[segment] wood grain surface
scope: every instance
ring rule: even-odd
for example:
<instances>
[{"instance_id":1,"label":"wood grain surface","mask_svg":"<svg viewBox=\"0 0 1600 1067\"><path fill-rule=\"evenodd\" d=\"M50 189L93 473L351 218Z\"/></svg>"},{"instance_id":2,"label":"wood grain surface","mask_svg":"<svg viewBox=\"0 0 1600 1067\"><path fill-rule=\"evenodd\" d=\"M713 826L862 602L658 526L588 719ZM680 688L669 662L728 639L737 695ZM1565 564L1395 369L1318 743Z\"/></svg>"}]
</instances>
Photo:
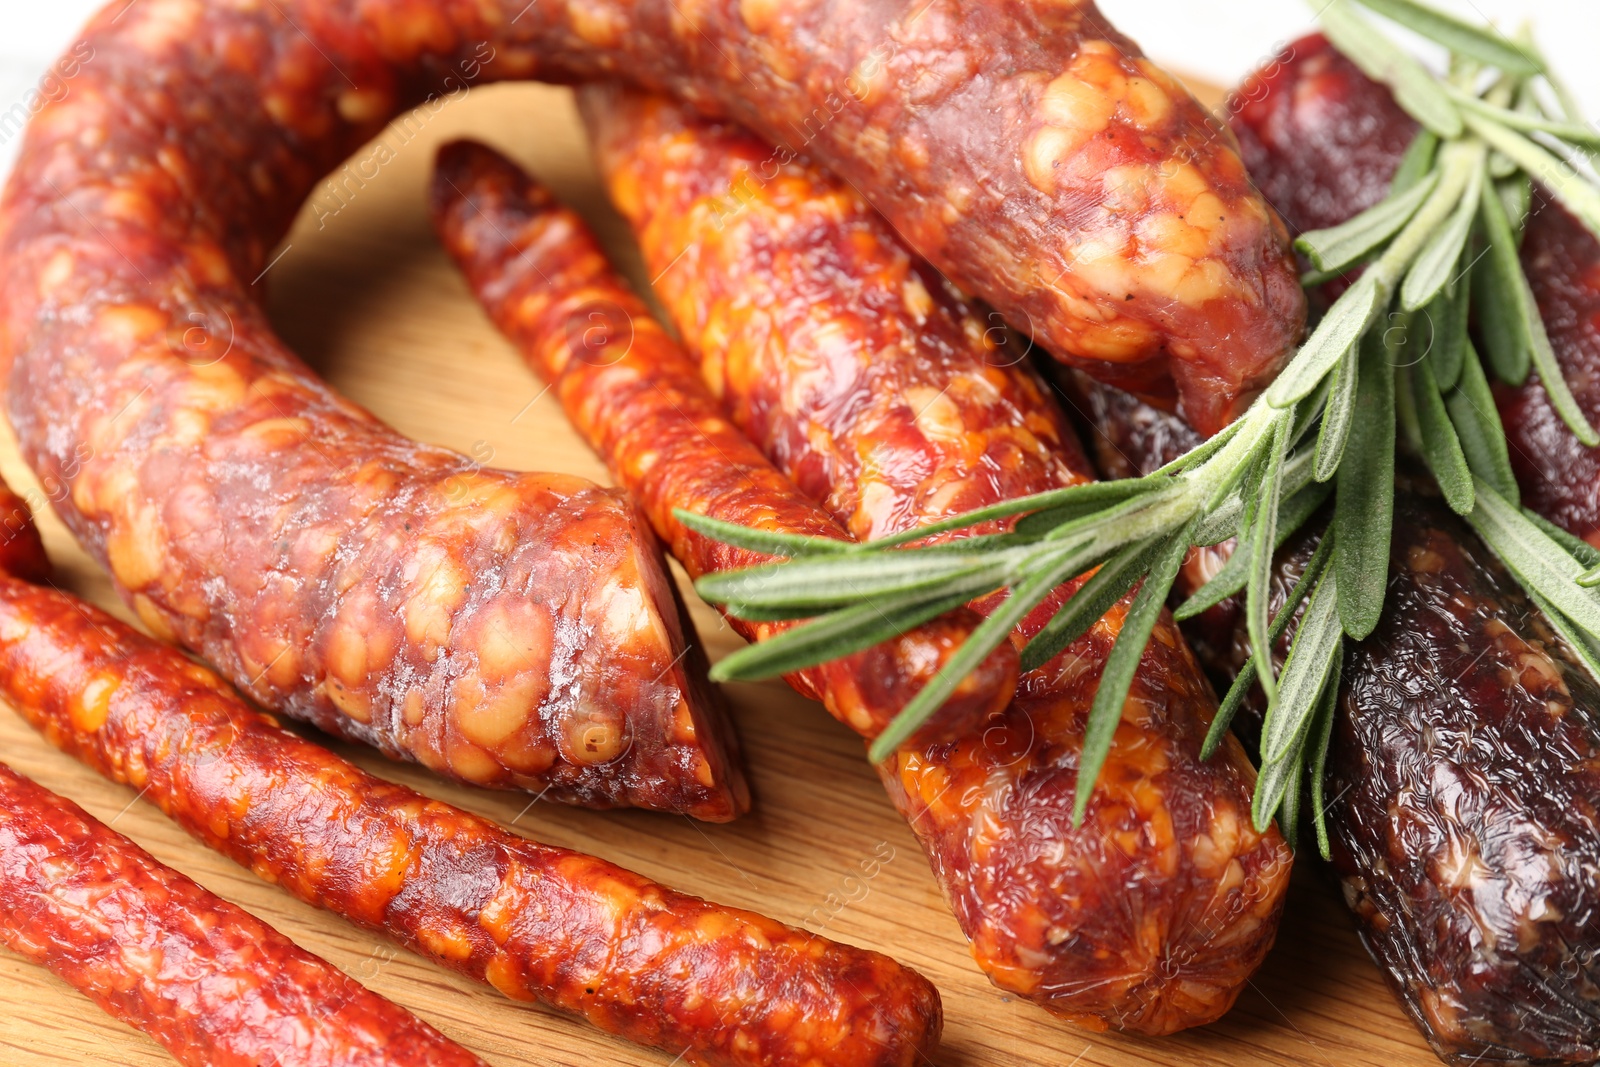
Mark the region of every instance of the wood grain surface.
<instances>
[{"instance_id":1,"label":"wood grain surface","mask_svg":"<svg viewBox=\"0 0 1600 1067\"><path fill-rule=\"evenodd\" d=\"M358 748L334 745L364 767L548 842L591 852L685 890L886 952L929 975L943 993L948 1025L938 1067L1074 1067L1078 1065L1429 1065L1437 1062L1396 1005L1357 941L1335 890L1309 858L1300 865L1276 950L1231 1014L1218 1025L1159 1041L1085 1032L994 989L977 970L914 840L885 798L857 737L776 682L729 687L756 795L755 813L727 827L642 812L593 813L450 783ZM392 161L316 196L265 278L273 319L288 342L342 391L410 435L466 452L498 467L568 471L605 482L606 471L568 427L560 410L482 315L428 229L423 196L434 147L451 136L476 135L528 164L589 218L637 285L645 282L623 225L605 203L567 91L520 85L475 89L447 104L411 139L387 132ZM673 1056L630 1046L555 1013L511 1001L291 898L193 841L131 790L110 784L48 745L10 712L0 712L0 759L74 800L157 855L416 1013L496 1065L669 1065ZM161 1065L172 1062L156 1044L105 1015L48 973L0 950L0 1066L92 1064ZM63 585L128 618L100 569L79 551L52 514L39 515ZM0 472L35 504L43 499L6 429L0 442ZM713 612L695 600L695 622L714 659L741 643Z\"/></svg>"}]
</instances>

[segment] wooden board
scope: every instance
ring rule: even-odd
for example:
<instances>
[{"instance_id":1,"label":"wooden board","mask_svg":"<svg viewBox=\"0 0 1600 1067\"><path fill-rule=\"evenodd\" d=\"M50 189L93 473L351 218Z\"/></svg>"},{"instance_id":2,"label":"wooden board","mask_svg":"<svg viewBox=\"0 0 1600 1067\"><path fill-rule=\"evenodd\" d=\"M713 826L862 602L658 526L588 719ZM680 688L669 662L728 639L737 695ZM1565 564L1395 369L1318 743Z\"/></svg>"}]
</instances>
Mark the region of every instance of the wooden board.
<instances>
[{"instance_id":1,"label":"wooden board","mask_svg":"<svg viewBox=\"0 0 1600 1067\"><path fill-rule=\"evenodd\" d=\"M939 1067L1055 1067L1138 1064L1430 1065L1437 1062L1397 1007L1356 940L1334 890L1308 862L1297 874L1278 946L1230 1016L1213 1027L1160 1041L1089 1033L994 989L978 971L912 836L885 798L856 737L779 683L729 686L752 777L757 811L733 825L714 826L643 812L594 813L461 786L348 746L337 746L362 766L551 843L590 851L682 889L892 954L928 975L943 993L948 1025ZM563 470L604 481L607 473L481 313L428 229L422 198L434 147L453 136L476 135L524 160L588 217L638 284L642 272L623 225L605 204L567 92L540 85L475 89L441 109L413 138L385 134L394 159L361 181L344 181L342 199L322 190L267 274L273 319L289 343L347 394L411 435L470 453L496 467ZM548 1011L513 1002L295 900L197 844L129 789L112 785L48 746L15 716L0 712L0 759L78 802L170 863L417 1013L495 1065L671 1065L672 1055L639 1049ZM157 1045L105 1015L44 971L0 951L0 1067L88 1064L164 1065L171 1062ZM51 514L39 516L64 585L127 617L101 570L80 552ZM695 601L695 621L714 659L740 644L715 613ZM0 472L34 501L41 499L7 431L0 431Z\"/></svg>"}]
</instances>

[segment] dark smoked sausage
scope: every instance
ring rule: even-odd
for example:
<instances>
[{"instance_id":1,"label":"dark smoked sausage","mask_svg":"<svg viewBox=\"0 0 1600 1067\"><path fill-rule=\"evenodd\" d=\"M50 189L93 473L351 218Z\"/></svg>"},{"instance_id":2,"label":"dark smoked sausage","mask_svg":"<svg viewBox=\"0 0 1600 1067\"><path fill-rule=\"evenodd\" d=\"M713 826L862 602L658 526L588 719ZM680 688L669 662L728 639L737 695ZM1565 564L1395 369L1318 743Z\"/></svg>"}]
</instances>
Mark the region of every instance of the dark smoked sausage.
<instances>
[{"instance_id":1,"label":"dark smoked sausage","mask_svg":"<svg viewBox=\"0 0 1600 1067\"><path fill-rule=\"evenodd\" d=\"M173 870L77 806L0 764L0 944L47 968L117 1018L146 1033L189 1067L403 1067L485 1067L482 1061L394 1003L371 992L327 962L297 947L279 932Z\"/></svg>"},{"instance_id":2,"label":"dark smoked sausage","mask_svg":"<svg viewBox=\"0 0 1600 1067\"><path fill-rule=\"evenodd\" d=\"M1427 484L1408 474L1399 481L1385 613L1375 633L1347 650L1326 790L1333 863L1365 943L1408 1012L1440 1055L1453 1063L1520 1062L1588 1064L1600 1057L1600 688L1575 660L1505 570ZM1080 380L1085 409L1098 419L1101 462L1138 474L1153 470L1193 444L1188 428L1124 395ZM1238 607L1229 600L1184 626L1218 685L1227 685L1250 655ZM1274 612L1302 572L1326 527L1316 516L1278 551L1272 583ZM1179 592L1193 593L1207 574L1185 573Z\"/></svg>"},{"instance_id":3,"label":"dark smoked sausage","mask_svg":"<svg viewBox=\"0 0 1600 1067\"><path fill-rule=\"evenodd\" d=\"M202 841L300 898L393 938L518 1000L540 1000L611 1032L698 1063L738 1065L908 1065L936 1043L941 1019L937 992L925 979L877 953L843 946L758 916L678 893L602 860L524 839L489 822L365 772L250 708L214 672L64 593L0 575L0 694L56 745L106 776L135 788Z\"/></svg>"},{"instance_id":4,"label":"dark smoked sausage","mask_svg":"<svg viewBox=\"0 0 1600 1067\"><path fill-rule=\"evenodd\" d=\"M1085 480L1088 465L1042 381L990 321L936 279L857 195L818 168L792 160L763 173L771 148L734 126L707 122L660 98L596 87L580 97L613 198L635 229L664 303L731 415L796 482L860 537L877 537L1013 496ZM907 746L879 769L891 796L921 838L981 966L997 984L1085 1025L1160 1034L1211 1021L1226 1011L1273 941L1290 858L1276 830L1257 835L1248 818L1251 769L1236 745L1208 764L1198 758L1199 743L1216 705L1171 620L1161 623L1141 666L1083 827L1072 826L1071 808L1086 713L1126 604L1050 663L1022 677L1017 698L988 732L943 745ZM1077 585L1071 583L1020 629L1032 633Z\"/></svg>"},{"instance_id":5,"label":"dark smoked sausage","mask_svg":"<svg viewBox=\"0 0 1600 1067\"><path fill-rule=\"evenodd\" d=\"M432 188L434 226L496 325L514 341L534 372L552 384L569 418L610 467L693 577L772 561L768 556L722 544L689 530L673 517L674 507L792 534L849 539L832 518L798 490L724 415L693 360L671 339L612 269L584 223L514 164L484 146L459 141L441 149ZM932 678L980 620L965 608L885 644L793 675L788 679L798 692L823 701L832 714L867 738L873 737ZM927 742L964 736L1005 706L1014 688L1017 651L1007 643L969 677L921 733ZM729 619L750 640L764 640L793 624Z\"/></svg>"}]
</instances>

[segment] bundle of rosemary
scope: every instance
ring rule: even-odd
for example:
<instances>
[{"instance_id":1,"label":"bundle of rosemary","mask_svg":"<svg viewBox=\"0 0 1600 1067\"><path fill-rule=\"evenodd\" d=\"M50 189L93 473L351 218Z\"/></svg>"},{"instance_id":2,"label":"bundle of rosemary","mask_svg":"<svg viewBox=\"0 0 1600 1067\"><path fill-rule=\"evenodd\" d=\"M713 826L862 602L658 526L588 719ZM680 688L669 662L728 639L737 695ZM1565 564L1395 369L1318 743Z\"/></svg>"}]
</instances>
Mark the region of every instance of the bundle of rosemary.
<instances>
[{"instance_id":1,"label":"bundle of rosemary","mask_svg":"<svg viewBox=\"0 0 1600 1067\"><path fill-rule=\"evenodd\" d=\"M1044 665L1137 586L1089 713L1074 816L1081 821L1145 646L1188 550L1238 539L1229 563L1175 612L1182 620L1243 591L1252 659L1227 693L1204 746L1213 753L1246 694L1258 683L1268 698L1252 817L1259 829L1278 816L1292 841L1303 788L1308 788L1319 847L1328 853L1322 783L1338 688L1342 640L1368 637L1383 611L1391 537L1397 428L1429 467L1450 506L1469 521L1598 678L1600 661L1600 552L1521 508L1487 375L1518 385L1534 369L1567 426L1588 446L1600 443L1564 381L1519 260L1519 234L1536 181L1600 235L1600 190L1570 159L1600 143L1526 34L1514 40L1410 0L1331 0L1319 16L1328 38L1369 75L1386 83L1422 128L1383 202L1339 227L1304 235L1297 244L1315 266L1308 287L1364 267L1273 384L1238 421L1199 447L1146 477L1083 485L997 504L865 545L771 534L679 511L685 525L722 541L786 558L786 562L704 577L696 585L702 596L745 618L813 620L721 661L714 678L763 679L836 658L887 639L985 594L1007 588L1009 595L871 747L871 759L885 759L933 714L954 689L1059 584L1096 566L1094 574L1022 651L1023 669ZM1275 617L1268 606L1275 551L1333 492L1333 524ZM1446 47L1451 57L1447 75L1434 75L1357 11L1357 3ZM926 537L1012 517L1013 530L926 546ZM1271 655L1303 603L1304 608L1280 675ZM1476 314L1485 350L1481 359L1467 333L1469 309Z\"/></svg>"}]
</instances>

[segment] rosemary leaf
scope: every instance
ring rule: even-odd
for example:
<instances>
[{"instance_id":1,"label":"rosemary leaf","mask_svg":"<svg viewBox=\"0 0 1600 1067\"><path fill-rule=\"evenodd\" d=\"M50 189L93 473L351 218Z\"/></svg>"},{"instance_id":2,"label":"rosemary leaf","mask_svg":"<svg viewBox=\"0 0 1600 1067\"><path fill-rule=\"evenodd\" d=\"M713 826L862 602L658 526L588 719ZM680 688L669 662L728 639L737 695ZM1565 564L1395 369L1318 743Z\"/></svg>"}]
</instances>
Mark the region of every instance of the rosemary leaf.
<instances>
[{"instance_id":1,"label":"rosemary leaf","mask_svg":"<svg viewBox=\"0 0 1600 1067\"><path fill-rule=\"evenodd\" d=\"M1542 529L1480 479L1476 485L1478 504L1466 518L1492 550L1521 582L1549 602L1555 610L1567 616L1578 629L1593 635L1600 635L1600 602L1591 591L1576 584L1584 569L1578 560Z\"/></svg>"},{"instance_id":2,"label":"rosemary leaf","mask_svg":"<svg viewBox=\"0 0 1600 1067\"><path fill-rule=\"evenodd\" d=\"M1104 765L1135 674L1167 596L1190 546L1195 519L1165 540L1139 590L1124 617L1121 629L1107 658L1086 723L1083 746L1079 762L1073 814L1074 826L1081 826L1095 784Z\"/></svg>"},{"instance_id":3,"label":"rosemary leaf","mask_svg":"<svg viewBox=\"0 0 1600 1067\"><path fill-rule=\"evenodd\" d=\"M1013 528L1019 536L1043 536L1072 521L1101 514L1108 508L1130 501L1147 493L1171 486L1168 481L1144 478L1135 478L1099 483L1089 483L1079 488L1098 488L1099 492L1078 494L1066 503L1034 512L1019 519Z\"/></svg>"},{"instance_id":4,"label":"rosemary leaf","mask_svg":"<svg viewBox=\"0 0 1600 1067\"><path fill-rule=\"evenodd\" d=\"M1480 225L1487 244L1487 253L1472 273L1473 301L1485 343L1484 354L1498 379L1512 385L1519 385L1525 380L1531 364L1531 330L1528 323L1529 305L1516 242L1499 196L1484 196L1480 204Z\"/></svg>"},{"instance_id":5,"label":"rosemary leaf","mask_svg":"<svg viewBox=\"0 0 1600 1067\"><path fill-rule=\"evenodd\" d=\"M1051 509L1074 509L1074 513L1091 513L1100 505L1119 502L1137 494L1161 488L1164 483L1152 479L1137 478L1105 482L1089 482L1001 502L922 526L911 528L861 546L865 551L878 552L894 549L946 532L963 529L994 521Z\"/></svg>"},{"instance_id":6,"label":"rosemary leaf","mask_svg":"<svg viewBox=\"0 0 1600 1067\"><path fill-rule=\"evenodd\" d=\"M1405 191L1422 182L1432 173L1440 144L1439 136L1424 127L1419 130L1403 155L1391 183L1391 196Z\"/></svg>"},{"instance_id":7,"label":"rosemary leaf","mask_svg":"<svg viewBox=\"0 0 1600 1067\"><path fill-rule=\"evenodd\" d=\"M1342 646L1343 632L1338 616L1337 568L1332 568L1319 580L1297 630L1285 663L1277 697L1270 705L1263 725L1261 752L1263 763L1274 762L1285 757L1303 736L1318 695Z\"/></svg>"},{"instance_id":8,"label":"rosemary leaf","mask_svg":"<svg viewBox=\"0 0 1600 1067\"><path fill-rule=\"evenodd\" d=\"M1485 171L1481 161L1483 153L1478 152L1479 160L1473 166L1460 202L1447 223L1436 232L1410 267L1401 289L1401 307L1408 312L1418 310L1430 303L1453 278L1456 273L1476 216L1478 199L1482 195Z\"/></svg>"},{"instance_id":9,"label":"rosemary leaf","mask_svg":"<svg viewBox=\"0 0 1600 1067\"><path fill-rule=\"evenodd\" d=\"M747 604L755 607L796 609L798 617L879 598L937 592L950 583L979 577L974 587L989 586L972 593L973 597L1003 585L1011 567L1022 561L1026 548L998 552L960 553L856 553L819 556L705 575L694 586L706 601L718 604Z\"/></svg>"},{"instance_id":10,"label":"rosemary leaf","mask_svg":"<svg viewBox=\"0 0 1600 1067\"><path fill-rule=\"evenodd\" d=\"M1116 555L1102 564L1092 577L1069 598L1045 626L1030 640L1021 653L1021 671L1026 672L1042 666L1083 634L1132 588L1150 569L1156 556L1165 545L1157 538L1124 546Z\"/></svg>"},{"instance_id":11,"label":"rosemary leaf","mask_svg":"<svg viewBox=\"0 0 1600 1067\"><path fill-rule=\"evenodd\" d=\"M1519 170L1514 176L1495 185L1516 241L1520 248L1525 233L1526 223L1532 208L1533 187L1531 180L1526 173Z\"/></svg>"},{"instance_id":12,"label":"rosemary leaf","mask_svg":"<svg viewBox=\"0 0 1600 1067\"><path fill-rule=\"evenodd\" d=\"M1301 603L1317 582L1331 557L1334 541L1332 530L1324 533L1321 541L1273 621L1269 639L1274 649L1287 631ZM1256 681L1255 664L1252 656L1244 665L1227 692L1202 744L1201 759L1209 759L1220 745L1233 719Z\"/></svg>"},{"instance_id":13,"label":"rosemary leaf","mask_svg":"<svg viewBox=\"0 0 1600 1067\"><path fill-rule=\"evenodd\" d=\"M1252 805L1252 821L1259 831L1266 829L1290 788L1294 786L1302 772L1305 742L1321 696L1341 653L1343 637L1337 614L1337 573L1330 568L1318 582L1309 602L1286 661L1279 700L1269 705L1263 728L1261 766Z\"/></svg>"},{"instance_id":14,"label":"rosemary leaf","mask_svg":"<svg viewBox=\"0 0 1600 1067\"><path fill-rule=\"evenodd\" d=\"M1523 516L1575 558L1582 566L1592 568L1600 565L1600 550L1546 519L1529 508L1521 508Z\"/></svg>"},{"instance_id":15,"label":"rosemary leaf","mask_svg":"<svg viewBox=\"0 0 1600 1067\"><path fill-rule=\"evenodd\" d=\"M875 764L883 761L917 732L949 697L960 683L1002 642L1008 640L1015 627L1056 587L1085 569L1096 551L1095 546L1064 546L1052 552L1036 554L1030 561L1029 573L968 637L930 682L899 712L869 748L869 757Z\"/></svg>"},{"instance_id":16,"label":"rosemary leaf","mask_svg":"<svg viewBox=\"0 0 1600 1067\"><path fill-rule=\"evenodd\" d=\"M1493 189L1486 189L1480 199L1480 217L1490 248L1484 266L1485 290L1479 294L1480 312L1491 363L1501 378L1514 385L1525 379L1529 364L1537 371L1553 408L1580 442L1591 448L1600 445L1600 440L1570 390L1561 371L1530 284L1522 268L1516 242L1499 196ZM1521 371L1518 377L1506 376Z\"/></svg>"},{"instance_id":17,"label":"rosemary leaf","mask_svg":"<svg viewBox=\"0 0 1600 1067\"><path fill-rule=\"evenodd\" d=\"M1584 446L1592 448L1600 445L1600 438L1571 392L1548 336L1544 322L1528 282L1518 266L1518 275L1523 291L1523 298L1529 310L1527 319L1532 367L1538 374L1551 405L1567 427Z\"/></svg>"},{"instance_id":18,"label":"rosemary leaf","mask_svg":"<svg viewBox=\"0 0 1600 1067\"><path fill-rule=\"evenodd\" d=\"M1301 798L1305 777L1305 752L1297 751L1293 759L1285 762L1292 768L1286 779L1284 790L1277 817L1281 834L1292 851L1298 851L1299 845L1298 832Z\"/></svg>"},{"instance_id":19,"label":"rosemary leaf","mask_svg":"<svg viewBox=\"0 0 1600 1067\"><path fill-rule=\"evenodd\" d=\"M1448 88L1446 90L1462 109L1514 131L1546 134L1566 143L1589 148L1600 148L1600 131L1587 125L1547 119L1538 114L1516 109L1497 107L1467 92ZM1515 156L1502 152L1515 162Z\"/></svg>"},{"instance_id":20,"label":"rosemary leaf","mask_svg":"<svg viewBox=\"0 0 1600 1067\"><path fill-rule=\"evenodd\" d=\"M1224 447L1230 444L1246 423L1246 419L1237 419L1226 427L1201 444L1149 474L1147 478L1153 482L1164 477L1175 475L1204 463Z\"/></svg>"},{"instance_id":21,"label":"rosemary leaf","mask_svg":"<svg viewBox=\"0 0 1600 1067\"><path fill-rule=\"evenodd\" d=\"M1417 0L1359 0L1364 6L1461 55L1471 57L1498 69L1520 75L1540 74L1544 69L1543 62L1532 49L1526 49L1490 26L1469 23Z\"/></svg>"},{"instance_id":22,"label":"rosemary leaf","mask_svg":"<svg viewBox=\"0 0 1600 1067\"><path fill-rule=\"evenodd\" d=\"M1445 405L1472 473L1485 480L1509 501L1516 502L1520 495L1510 463L1508 446L1502 423L1479 358L1467 340L1467 351L1456 388L1445 398Z\"/></svg>"},{"instance_id":23,"label":"rosemary leaf","mask_svg":"<svg viewBox=\"0 0 1600 1067\"><path fill-rule=\"evenodd\" d=\"M1295 242L1296 248L1306 255L1320 271L1336 273L1354 266L1401 230L1426 200L1438 183L1438 171L1431 171L1417 184L1403 191L1392 193L1384 200L1340 225L1302 234Z\"/></svg>"},{"instance_id":24,"label":"rosemary leaf","mask_svg":"<svg viewBox=\"0 0 1600 1067\"><path fill-rule=\"evenodd\" d=\"M1364 257L1350 268L1326 271L1312 270L1302 273L1299 279L1299 283L1302 288L1308 290L1314 289L1332 281L1345 278L1348 270L1358 266L1364 266L1372 257Z\"/></svg>"},{"instance_id":25,"label":"rosemary leaf","mask_svg":"<svg viewBox=\"0 0 1600 1067\"><path fill-rule=\"evenodd\" d=\"M1356 412L1362 431L1352 436L1337 475L1334 524L1337 534L1333 565L1340 578L1339 614L1347 633L1356 640L1365 638L1375 626L1381 613L1386 586L1393 511L1393 483L1395 455L1395 413L1394 376L1389 364L1389 350L1381 336L1363 342Z\"/></svg>"},{"instance_id":26,"label":"rosemary leaf","mask_svg":"<svg viewBox=\"0 0 1600 1067\"><path fill-rule=\"evenodd\" d=\"M1273 675L1272 650L1267 638L1270 626L1270 597L1273 555L1278 543L1276 526L1282 497L1284 464L1291 422L1288 417L1280 417L1263 462L1263 473L1254 494L1256 502L1251 511L1254 520L1249 535L1240 545L1241 552L1248 545L1250 564L1246 587L1246 626L1251 642L1260 682L1270 700L1276 692L1276 680Z\"/></svg>"},{"instance_id":27,"label":"rosemary leaf","mask_svg":"<svg viewBox=\"0 0 1600 1067\"><path fill-rule=\"evenodd\" d=\"M1381 309L1387 295L1380 290L1377 277L1370 270L1337 299L1309 339L1265 394L1268 403L1275 408L1286 408L1310 394L1344 355L1353 349Z\"/></svg>"},{"instance_id":28,"label":"rosemary leaf","mask_svg":"<svg viewBox=\"0 0 1600 1067\"><path fill-rule=\"evenodd\" d=\"M1474 506L1473 476L1431 369L1430 360L1424 359L1402 372L1411 391L1420 433L1421 453L1451 509L1461 515L1467 514Z\"/></svg>"},{"instance_id":29,"label":"rosemary leaf","mask_svg":"<svg viewBox=\"0 0 1600 1067\"><path fill-rule=\"evenodd\" d=\"M1454 279L1423 312L1433 334L1428 357L1432 362L1435 376L1442 390L1454 388L1461 374L1462 364L1470 345L1468 326L1470 306L1469 297L1471 268L1464 261L1458 262Z\"/></svg>"},{"instance_id":30,"label":"rosemary leaf","mask_svg":"<svg viewBox=\"0 0 1600 1067\"><path fill-rule=\"evenodd\" d=\"M1179 621L1185 621L1200 614L1244 589L1248 578L1248 554L1235 551L1213 577L1175 610L1174 617ZM1321 506L1330 494L1333 487L1324 483L1312 482L1286 496L1280 506L1275 549L1281 547ZM1290 493L1290 479L1285 477L1285 494Z\"/></svg>"},{"instance_id":31,"label":"rosemary leaf","mask_svg":"<svg viewBox=\"0 0 1600 1067\"><path fill-rule=\"evenodd\" d=\"M897 603L869 602L832 612L766 640L742 648L715 664L709 674L714 681L753 681L775 677L849 655L889 639L964 605L970 598L963 589Z\"/></svg>"},{"instance_id":32,"label":"rosemary leaf","mask_svg":"<svg viewBox=\"0 0 1600 1067\"><path fill-rule=\"evenodd\" d=\"M1322 423L1316 450L1314 476L1318 482L1327 482L1334 476L1342 459L1353 419L1359 374L1359 355L1355 350L1344 354L1333 377L1334 384L1323 412Z\"/></svg>"},{"instance_id":33,"label":"rosemary leaf","mask_svg":"<svg viewBox=\"0 0 1600 1067\"><path fill-rule=\"evenodd\" d=\"M1329 804L1325 797L1326 766L1335 719L1338 713L1341 672L1336 669L1331 674L1320 697L1312 728L1313 746L1308 762L1314 830L1319 854L1325 860L1331 860L1331 848L1326 819Z\"/></svg>"},{"instance_id":34,"label":"rosemary leaf","mask_svg":"<svg viewBox=\"0 0 1600 1067\"><path fill-rule=\"evenodd\" d=\"M1568 163L1553 155L1537 143L1497 122L1475 114L1469 114L1466 119L1472 130L1493 147L1511 158L1534 179L1541 183L1595 234L1600 237L1600 189L1585 179Z\"/></svg>"},{"instance_id":35,"label":"rosemary leaf","mask_svg":"<svg viewBox=\"0 0 1600 1067\"><path fill-rule=\"evenodd\" d=\"M1320 20L1323 31L1336 47L1368 76L1384 83L1393 90L1397 103L1424 127L1445 138L1457 138L1462 132L1462 117L1436 77L1405 51L1354 11L1345 0L1331 0L1321 11Z\"/></svg>"},{"instance_id":36,"label":"rosemary leaf","mask_svg":"<svg viewBox=\"0 0 1600 1067\"><path fill-rule=\"evenodd\" d=\"M672 510L674 518L692 531L722 543L775 556L795 558L810 555L847 553L861 550L858 543L838 539L797 535L748 527L676 508Z\"/></svg>"}]
</instances>

